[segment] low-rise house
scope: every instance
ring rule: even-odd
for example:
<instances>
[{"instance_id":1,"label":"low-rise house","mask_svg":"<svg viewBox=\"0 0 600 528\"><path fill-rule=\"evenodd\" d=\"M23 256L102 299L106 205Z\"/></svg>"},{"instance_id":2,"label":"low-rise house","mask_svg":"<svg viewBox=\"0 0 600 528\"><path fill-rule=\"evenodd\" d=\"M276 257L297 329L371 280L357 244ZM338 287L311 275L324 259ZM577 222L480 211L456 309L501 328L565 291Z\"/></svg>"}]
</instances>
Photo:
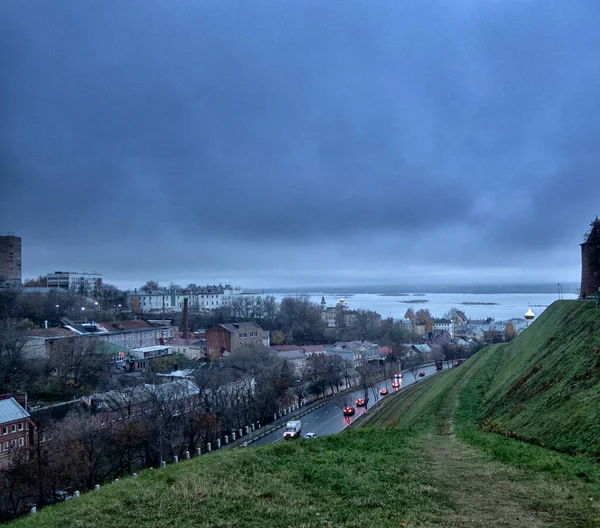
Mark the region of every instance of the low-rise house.
<instances>
[{"instance_id":1,"label":"low-rise house","mask_svg":"<svg viewBox=\"0 0 600 528\"><path fill-rule=\"evenodd\" d=\"M315 355L324 355L326 352L327 345L304 345L302 348L307 357L309 357Z\"/></svg>"},{"instance_id":2,"label":"low-rise house","mask_svg":"<svg viewBox=\"0 0 600 528\"><path fill-rule=\"evenodd\" d=\"M452 321L454 325L465 325L469 322L469 318L466 316L464 312L460 310L455 310L451 317L451 321Z\"/></svg>"},{"instance_id":3,"label":"low-rise house","mask_svg":"<svg viewBox=\"0 0 600 528\"><path fill-rule=\"evenodd\" d=\"M445 330L435 330L435 329L429 333L427 340L427 344L432 345L441 345L441 346L449 344L453 340L449 332Z\"/></svg>"},{"instance_id":4,"label":"low-rise house","mask_svg":"<svg viewBox=\"0 0 600 528\"><path fill-rule=\"evenodd\" d=\"M301 376L305 371L307 366L306 359L306 354L300 349L293 350L289 350L277 352L276 350L276 355L281 359L286 361L293 367L294 371L294 375L297 377Z\"/></svg>"},{"instance_id":5,"label":"low-rise house","mask_svg":"<svg viewBox=\"0 0 600 528\"><path fill-rule=\"evenodd\" d=\"M433 330L442 330L447 331L451 338L454 338L454 323L449 319L443 318L433 319Z\"/></svg>"},{"instance_id":6,"label":"low-rise house","mask_svg":"<svg viewBox=\"0 0 600 528\"><path fill-rule=\"evenodd\" d=\"M405 357L408 359L419 357L422 362L425 363L433 361L434 351L431 345L425 344L413 344L410 343L401 345L401 349Z\"/></svg>"},{"instance_id":7,"label":"low-rise house","mask_svg":"<svg viewBox=\"0 0 600 528\"><path fill-rule=\"evenodd\" d=\"M173 354L173 349L171 346L163 345L157 345L153 346L143 347L131 349L129 351L130 370L142 370L148 368L150 359L167 356Z\"/></svg>"},{"instance_id":8,"label":"low-rise house","mask_svg":"<svg viewBox=\"0 0 600 528\"><path fill-rule=\"evenodd\" d=\"M253 322L242 322L238 323L225 323L216 325L206 331L206 348L208 356L215 361L229 354L234 350L240 347L248 345L258 346L262 346L263 342L263 330L259 325Z\"/></svg>"},{"instance_id":9,"label":"low-rise house","mask_svg":"<svg viewBox=\"0 0 600 528\"><path fill-rule=\"evenodd\" d=\"M63 328L49 328L30 330L24 349L27 357L38 358L48 358L54 346L64 339L96 339L117 345L126 349L136 348L164 344L171 341L174 336L174 327L170 326L170 321L160 321L154 322L138 320L95 323L91 322L85 323L76 323L67 318L63 318Z\"/></svg>"},{"instance_id":10,"label":"low-rise house","mask_svg":"<svg viewBox=\"0 0 600 528\"><path fill-rule=\"evenodd\" d=\"M34 425L26 408L26 401L19 402L9 394L0 395L0 469L6 466L9 457L15 449L24 448L28 447L30 439L30 431L33 431Z\"/></svg>"},{"instance_id":11,"label":"low-rise house","mask_svg":"<svg viewBox=\"0 0 600 528\"><path fill-rule=\"evenodd\" d=\"M192 380L185 378L181 378L161 384L146 384L125 390L115 390L93 395L87 398L82 398L85 408L91 413L93 424L104 426L119 421L153 414L156 410L156 403L164 409L166 405L171 415L178 415L191 410L194 398L198 396L200 390Z\"/></svg>"},{"instance_id":12,"label":"low-rise house","mask_svg":"<svg viewBox=\"0 0 600 528\"><path fill-rule=\"evenodd\" d=\"M206 343L205 339L176 339L169 343L173 350L173 353L183 355L192 360L206 359Z\"/></svg>"},{"instance_id":13,"label":"low-rise house","mask_svg":"<svg viewBox=\"0 0 600 528\"><path fill-rule=\"evenodd\" d=\"M332 345L328 345L326 351L326 355L337 355L341 357L345 360L352 361L356 367L357 366L371 360L377 360L380 358L379 345L365 340L354 340L356 341L342 342L337 342Z\"/></svg>"}]
</instances>

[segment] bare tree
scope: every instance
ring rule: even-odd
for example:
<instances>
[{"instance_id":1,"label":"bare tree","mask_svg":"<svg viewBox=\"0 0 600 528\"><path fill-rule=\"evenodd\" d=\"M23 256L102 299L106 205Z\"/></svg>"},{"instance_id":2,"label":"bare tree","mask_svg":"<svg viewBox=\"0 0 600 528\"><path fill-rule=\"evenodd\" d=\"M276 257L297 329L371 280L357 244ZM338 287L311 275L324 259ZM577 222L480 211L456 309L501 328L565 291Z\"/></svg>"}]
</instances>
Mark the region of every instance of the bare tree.
<instances>
[{"instance_id":1,"label":"bare tree","mask_svg":"<svg viewBox=\"0 0 600 528\"><path fill-rule=\"evenodd\" d=\"M103 342L91 337L83 336L82 337L64 338L53 341L49 354L48 367L51 378L60 388L72 390L77 393L79 389L96 389L100 381L109 368L109 363L102 352Z\"/></svg>"},{"instance_id":2,"label":"bare tree","mask_svg":"<svg viewBox=\"0 0 600 528\"><path fill-rule=\"evenodd\" d=\"M25 366L24 349L27 339L27 331L25 327L13 319L6 317L0 321L0 389L7 390L19 390L25 378L24 374Z\"/></svg>"},{"instance_id":3,"label":"bare tree","mask_svg":"<svg viewBox=\"0 0 600 528\"><path fill-rule=\"evenodd\" d=\"M372 391L374 402L377 402L379 395L376 389L376 384L378 373L378 369L371 363L366 363L356 368L359 380L359 383L362 387L364 391L364 396L365 404L368 405L369 399L369 389Z\"/></svg>"}]
</instances>

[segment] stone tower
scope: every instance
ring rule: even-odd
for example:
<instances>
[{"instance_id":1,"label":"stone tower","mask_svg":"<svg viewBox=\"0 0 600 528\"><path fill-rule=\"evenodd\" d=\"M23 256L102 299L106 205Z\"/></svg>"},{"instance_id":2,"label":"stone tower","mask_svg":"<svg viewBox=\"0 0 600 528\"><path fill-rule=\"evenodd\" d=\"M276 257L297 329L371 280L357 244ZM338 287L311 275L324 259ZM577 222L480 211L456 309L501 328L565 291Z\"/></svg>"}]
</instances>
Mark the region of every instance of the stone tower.
<instances>
[{"instance_id":1,"label":"stone tower","mask_svg":"<svg viewBox=\"0 0 600 528\"><path fill-rule=\"evenodd\" d=\"M597 217L591 224L591 228L585 242L581 244L582 256L582 274L580 294L580 298L584 298L592 296L596 296L600 287L600 219Z\"/></svg>"}]
</instances>

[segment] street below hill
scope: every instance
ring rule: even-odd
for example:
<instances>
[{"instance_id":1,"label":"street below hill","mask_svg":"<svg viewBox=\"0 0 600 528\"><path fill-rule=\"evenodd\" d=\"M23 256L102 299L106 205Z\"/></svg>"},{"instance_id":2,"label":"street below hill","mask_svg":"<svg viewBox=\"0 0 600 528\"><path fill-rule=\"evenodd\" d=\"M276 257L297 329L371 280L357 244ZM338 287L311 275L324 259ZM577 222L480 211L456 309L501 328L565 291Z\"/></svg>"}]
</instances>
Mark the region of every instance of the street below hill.
<instances>
[{"instance_id":1,"label":"street below hill","mask_svg":"<svg viewBox=\"0 0 600 528\"><path fill-rule=\"evenodd\" d=\"M339 433L375 404L371 390L369 396L370 400L367 407L355 407L355 400L364 397L364 390L360 388L355 390L342 393L338 396L328 398L328 402L324 405L317 408L302 418L302 435L311 432L319 436L324 436ZM282 441L283 428L280 428L251 443L253 446ZM414 376L409 372L405 372L399 390L416 382ZM348 417L344 417L340 408L344 405L350 405L356 408L356 415ZM390 394L395 390L391 386L391 379L387 378L376 385L376 390L387 388ZM436 373L434 365L419 369L426 373L426 378Z\"/></svg>"}]
</instances>

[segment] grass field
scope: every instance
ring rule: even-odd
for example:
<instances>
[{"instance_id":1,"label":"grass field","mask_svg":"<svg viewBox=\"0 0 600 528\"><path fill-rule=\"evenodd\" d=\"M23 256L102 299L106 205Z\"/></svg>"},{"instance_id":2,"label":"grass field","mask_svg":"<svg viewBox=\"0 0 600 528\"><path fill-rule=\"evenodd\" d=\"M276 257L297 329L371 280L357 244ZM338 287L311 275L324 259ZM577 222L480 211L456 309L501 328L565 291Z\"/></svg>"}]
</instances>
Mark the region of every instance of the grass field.
<instances>
[{"instance_id":1,"label":"grass field","mask_svg":"<svg viewBox=\"0 0 600 528\"><path fill-rule=\"evenodd\" d=\"M600 526L600 468L593 461L598 439L590 435L578 435L599 416L597 406L591 399L596 388L586 368L595 365L598 315L591 303L565 302L551 306L530 329L511 344L488 347L456 369L422 381L386 399L378 413L359 423L357 427L336 436L220 452L163 469L143 471L137 478L128 478L14 523L18 527L249 527L311 527L494 526L559 527ZM548 427L547 422L558 423L564 418L572 428ZM582 402L575 419L571 416L574 398ZM571 354L559 362L556 355Z\"/></svg>"}]
</instances>

